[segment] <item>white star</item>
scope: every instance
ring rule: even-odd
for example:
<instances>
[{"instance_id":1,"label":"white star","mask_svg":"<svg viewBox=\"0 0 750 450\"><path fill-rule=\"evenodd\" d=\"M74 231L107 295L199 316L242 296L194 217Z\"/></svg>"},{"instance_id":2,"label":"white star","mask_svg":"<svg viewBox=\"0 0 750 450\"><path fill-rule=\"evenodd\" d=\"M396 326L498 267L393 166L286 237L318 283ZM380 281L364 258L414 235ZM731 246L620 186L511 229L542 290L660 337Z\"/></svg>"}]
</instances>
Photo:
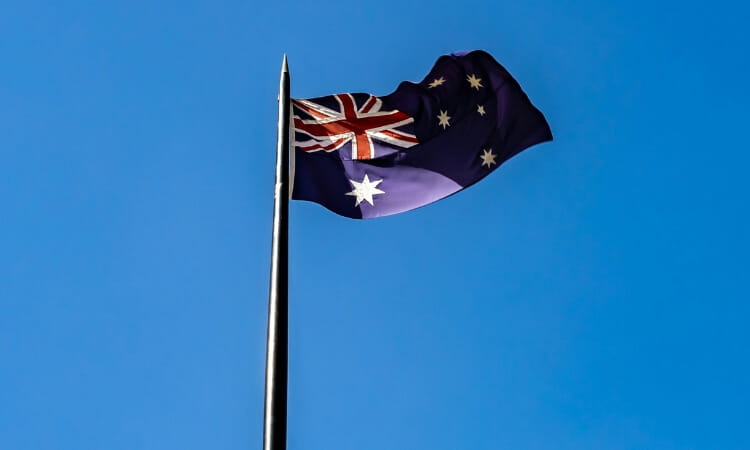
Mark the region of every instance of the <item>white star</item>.
<instances>
[{"instance_id":1,"label":"white star","mask_svg":"<svg viewBox=\"0 0 750 450\"><path fill-rule=\"evenodd\" d=\"M477 112L482 116L483 116L487 113L486 112L483 105L477 105Z\"/></svg>"},{"instance_id":2,"label":"white star","mask_svg":"<svg viewBox=\"0 0 750 450\"><path fill-rule=\"evenodd\" d=\"M358 206L363 200L367 201L370 205L374 206L373 195L384 194L385 192L375 187L383 181L382 179L370 181L368 175L365 174L362 182L357 182L353 180L349 180L354 188L352 191L345 194L351 196L356 196L356 201L355 206Z\"/></svg>"},{"instance_id":3,"label":"white star","mask_svg":"<svg viewBox=\"0 0 750 450\"><path fill-rule=\"evenodd\" d=\"M481 83L481 78L477 78L474 74L470 74L472 75L467 76L467 80L472 88L476 88L478 90L483 86Z\"/></svg>"},{"instance_id":4,"label":"white star","mask_svg":"<svg viewBox=\"0 0 750 450\"><path fill-rule=\"evenodd\" d=\"M440 78L433 79L435 80L429 84L429 88L434 88L436 87L444 84L446 80L445 81L444 77L440 77Z\"/></svg>"},{"instance_id":5,"label":"white star","mask_svg":"<svg viewBox=\"0 0 750 450\"><path fill-rule=\"evenodd\" d=\"M439 115L437 117L439 120L439 126L441 126L445 129L450 125L449 121L452 117L448 116L447 111L445 111L441 110Z\"/></svg>"},{"instance_id":6,"label":"white star","mask_svg":"<svg viewBox=\"0 0 750 450\"><path fill-rule=\"evenodd\" d=\"M483 154L479 156L483 161L481 166L485 166L486 165L489 169L490 168L492 164L498 164L495 160L496 154L492 153L492 149L488 149L490 150L483 150Z\"/></svg>"}]
</instances>

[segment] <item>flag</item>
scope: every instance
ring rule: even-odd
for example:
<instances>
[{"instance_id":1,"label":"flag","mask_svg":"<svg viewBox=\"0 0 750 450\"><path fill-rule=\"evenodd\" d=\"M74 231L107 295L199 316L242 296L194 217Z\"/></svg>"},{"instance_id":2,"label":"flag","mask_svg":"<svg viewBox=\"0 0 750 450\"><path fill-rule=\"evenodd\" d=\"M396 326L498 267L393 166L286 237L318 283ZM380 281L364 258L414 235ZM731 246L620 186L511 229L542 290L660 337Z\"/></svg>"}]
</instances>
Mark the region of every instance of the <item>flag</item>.
<instances>
[{"instance_id":1,"label":"flag","mask_svg":"<svg viewBox=\"0 0 750 450\"><path fill-rule=\"evenodd\" d=\"M543 114L534 107L515 79L490 55L482 50L441 56L422 82L404 82L391 94L381 97L363 93L347 93L309 99L292 99L294 138L293 199L313 201L340 215L356 219L380 217L415 209L453 194L479 181L517 153L533 145L553 139Z\"/></svg>"}]
</instances>

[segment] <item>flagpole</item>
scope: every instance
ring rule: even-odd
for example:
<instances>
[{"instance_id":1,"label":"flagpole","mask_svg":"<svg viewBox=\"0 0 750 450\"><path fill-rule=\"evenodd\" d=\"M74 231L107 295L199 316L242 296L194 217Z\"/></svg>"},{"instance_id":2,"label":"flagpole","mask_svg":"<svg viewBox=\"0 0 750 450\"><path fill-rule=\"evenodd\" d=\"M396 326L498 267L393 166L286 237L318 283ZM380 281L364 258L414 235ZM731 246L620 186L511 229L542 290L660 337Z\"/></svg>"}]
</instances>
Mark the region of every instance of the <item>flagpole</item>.
<instances>
[{"instance_id":1,"label":"flagpole","mask_svg":"<svg viewBox=\"0 0 750 450\"><path fill-rule=\"evenodd\" d=\"M267 342L263 450L286 450L288 356L288 211L289 189L289 152L290 82L286 56L284 55L281 71L279 93L277 152L276 163L276 180L274 194L274 206L270 279Z\"/></svg>"}]
</instances>

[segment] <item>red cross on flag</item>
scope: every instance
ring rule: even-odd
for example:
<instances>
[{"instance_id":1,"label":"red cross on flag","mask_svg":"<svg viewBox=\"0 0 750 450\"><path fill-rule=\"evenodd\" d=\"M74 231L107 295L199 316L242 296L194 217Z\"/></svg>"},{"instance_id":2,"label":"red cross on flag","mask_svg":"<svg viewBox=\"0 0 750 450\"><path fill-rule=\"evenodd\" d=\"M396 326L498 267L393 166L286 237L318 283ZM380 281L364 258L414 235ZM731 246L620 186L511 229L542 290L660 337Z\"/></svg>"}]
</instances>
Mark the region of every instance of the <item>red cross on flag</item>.
<instances>
[{"instance_id":1,"label":"red cross on flag","mask_svg":"<svg viewBox=\"0 0 750 450\"><path fill-rule=\"evenodd\" d=\"M381 111L382 100L370 94L366 97L349 94L340 94L332 96L338 104L338 110L321 105L308 100L293 100L294 107L309 115L313 119L304 119L295 115L294 120L294 130L311 138L303 141L295 140L295 146L300 150L306 152L324 151L329 152L338 150L351 141L351 158L356 161L376 158L373 140L403 148L408 148L419 143L415 135L396 128L413 123L414 118L398 110Z\"/></svg>"}]
</instances>

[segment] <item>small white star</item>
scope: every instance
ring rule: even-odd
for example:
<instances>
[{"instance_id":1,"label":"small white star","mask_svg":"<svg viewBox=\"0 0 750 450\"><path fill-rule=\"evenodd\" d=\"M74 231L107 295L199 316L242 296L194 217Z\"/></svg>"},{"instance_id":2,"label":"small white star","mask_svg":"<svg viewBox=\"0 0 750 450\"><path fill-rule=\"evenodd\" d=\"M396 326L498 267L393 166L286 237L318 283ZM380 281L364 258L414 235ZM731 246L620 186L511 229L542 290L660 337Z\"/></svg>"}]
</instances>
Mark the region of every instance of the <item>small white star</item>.
<instances>
[{"instance_id":1,"label":"small white star","mask_svg":"<svg viewBox=\"0 0 750 450\"><path fill-rule=\"evenodd\" d=\"M429 88L434 88L436 87L444 84L446 80L445 81L444 77L439 77L441 78L437 78L429 84Z\"/></svg>"},{"instance_id":2,"label":"small white star","mask_svg":"<svg viewBox=\"0 0 750 450\"><path fill-rule=\"evenodd\" d=\"M355 206L358 206L363 200L368 202L372 206L374 206L373 196L386 193L376 187L383 181L382 179L370 181L369 176L365 174L362 182L357 182L353 180L349 180L354 188L352 191L345 194L351 196L356 196L356 201Z\"/></svg>"},{"instance_id":3,"label":"small white star","mask_svg":"<svg viewBox=\"0 0 750 450\"><path fill-rule=\"evenodd\" d=\"M467 76L467 80L472 88L476 88L478 90L483 86L481 83L481 78L477 78L474 74L470 74L472 75Z\"/></svg>"},{"instance_id":4,"label":"small white star","mask_svg":"<svg viewBox=\"0 0 750 450\"><path fill-rule=\"evenodd\" d=\"M439 126L442 126L444 130L449 126L450 126L450 122L449 122L451 118L452 117L448 116L447 111L445 111L441 110L439 115L437 117L439 121Z\"/></svg>"},{"instance_id":5,"label":"small white star","mask_svg":"<svg viewBox=\"0 0 750 450\"><path fill-rule=\"evenodd\" d=\"M481 166L485 166L485 165L489 168L494 164L498 164L495 160L496 154L492 153L492 149L488 149L490 150L483 150L483 154L479 156L483 161Z\"/></svg>"},{"instance_id":6,"label":"small white star","mask_svg":"<svg viewBox=\"0 0 750 450\"><path fill-rule=\"evenodd\" d=\"M486 112L483 105L477 105L477 112L482 116L483 116L487 113Z\"/></svg>"}]
</instances>

